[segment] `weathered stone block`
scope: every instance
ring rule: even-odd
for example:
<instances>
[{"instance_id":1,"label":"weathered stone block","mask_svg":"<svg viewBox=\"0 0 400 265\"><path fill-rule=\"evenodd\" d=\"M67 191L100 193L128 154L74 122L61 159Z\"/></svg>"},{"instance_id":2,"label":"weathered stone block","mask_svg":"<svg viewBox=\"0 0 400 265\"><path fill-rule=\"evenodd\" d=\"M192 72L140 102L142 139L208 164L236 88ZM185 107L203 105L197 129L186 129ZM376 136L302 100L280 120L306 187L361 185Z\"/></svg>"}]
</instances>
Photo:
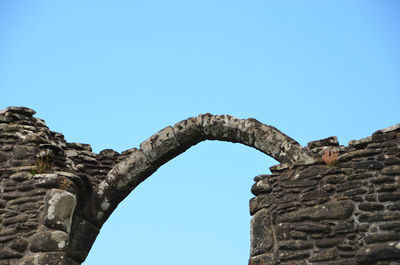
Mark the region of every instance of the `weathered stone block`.
<instances>
[{"instance_id":1,"label":"weathered stone block","mask_svg":"<svg viewBox=\"0 0 400 265\"><path fill-rule=\"evenodd\" d=\"M26 249L28 245L28 242L25 240L21 238L19 238L17 239L12 241L10 245L9 244L10 249L12 249L18 252L24 252Z\"/></svg>"},{"instance_id":2,"label":"weathered stone block","mask_svg":"<svg viewBox=\"0 0 400 265\"><path fill-rule=\"evenodd\" d=\"M373 178L368 181L374 184L388 183L392 183L395 182L395 178L391 176L378 176L380 177Z\"/></svg>"},{"instance_id":3,"label":"weathered stone block","mask_svg":"<svg viewBox=\"0 0 400 265\"><path fill-rule=\"evenodd\" d=\"M335 246L339 244L343 243L344 239L339 237L340 238L330 238L320 239L315 242L315 245L319 248L325 248Z\"/></svg>"},{"instance_id":4,"label":"weathered stone block","mask_svg":"<svg viewBox=\"0 0 400 265\"><path fill-rule=\"evenodd\" d=\"M290 224L286 223L280 223L275 226L275 232L278 240L289 240L291 235L290 232Z\"/></svg>"},{"instance_id":5,"label":"weathered stone block","mask_svg":"<svg viewBox=\"0 0 400 265\"><path fill-rule=\"evenodd\" d=\"M307 233L299 231L290 231L289 233L291 238L296 239L300 239L304 240L307 239Z\"/></svg>"},{"instance_id":6,"label":"weathered stone block","mask_svg":"<svg viewBox=\"0 0 400 265\"><path fill-rule=\"evenodd\" d=\"M382 202L391 201L399 201L400 199L400 193L396 193L398 192L394 193L386 193L378 194L378 200Z\"/></svg>"},{"instance_id":7,"label":"weathered stone block","mask_svg":"<svg viewBox=\"0 0 400 265\"><path fill-rule=\"evenodd\" d=\"M355 232L355 227L353 223L342 222L342 223L337 224L337 226L335 228L335 232L337 235L340 234L347 233L351 233Z\"/></svg>"},{"instance_id":8,"label":"weathered stone block","mask_svg":"<svg viewBox=\"0 0 400 265\"><path fill-rule=\"evenodd\" d=\"M44 214L44 219L43 221L44 225L50 228L59 229L69 233L70 231L72 219L76 204L76 199L75 195L65 191L57 189L52 189L48 191L45 199L46 203L46 208Z\"/></svg>"},{"instance_id":9,"label":"weathered stone block","mask_svg":"<svg viewBox=\"0 0 400 265\"><path fill-rule=\"evenodd\" d=\"M9 259L20 258L24 256L20 253L15 252L15 251L5 249L2 249L1 253L0 251L0 260L4 260Z\"/></svg>"},{"instance_id":10,"label":"weathered stone block","mask_svg":"<svg viewBox=\"0 0 400 265\"><path fill-rule=\"evenodd\" d=\"M251 256L254 256L265 253L272 248L274 243L273 239L273 235L270 221L269 220L269 214L267 210L263 209L256 213L253 217L251 221Z\"/></svg>"},{"instance_id":11,"label":"weathered stone block","mask_svg":"<svg viewBox=\"0 0 400 265\"><path fill-rule=\"evenodd\" d=\"M270 183L269 185L269 181L267 179L263 179L263 180L258 181L252 186L251 191L256 196L263 193L267 193L271 192L272 189Z\"/></svg>"},{"instance_id":12,"label":"weathered stone block","mask_svg":"<svg viewBox=\"0 0 400 265\"><path fill-rule=\"evenodd\" d=\"M37 253L33 255L24 258L17 263L15 264L20 265L72 265L79 265L79 263L67 257L67 255L63 252L48 252L46 253Z\"/></svg>"},{"instance_id":13,"label":"weathered stone block","mask_svg":"<svg viewBox=\"0 0 400 265\"><path fill-rule=\"evenodd\" d=\"M140 148L145 156L149 161L153 165L157 167L163 164L182 152L187 149L187 147L183 147L178 141L173 131L172 127L166 127L146 140L140 144Z\"/></svg>"},{"instance_id":14,"label":"weathered stone block","mask_svg":"<svg viewBox=\"0 0 400 265\"><path fill-rule=\"evenodd\" d=\"M32 252L43 252L60 251L65 250L69 243L69 235L66 233L62 231L56 230L44 230L46 231L41 231L32 236L29 243L30 247L29 247Z\"/></svg>"},{"instance_id":15,"label":"weathered stone block","mask_svg":"<svg viewBox=\"0 0 400 265\"><path fill-rule=\"evenodd\" d=\"M368 191L368 190L360 188L356 189L352 189L345 192L343 194L344 197L353 197L350 199L354 200L354 197L351 196L353 196L367 193ZM336 198L341 199L343 198L340 196ZM363 201L361 200L355 200L358 201Z\"/></svg>"},{"instance_id":16,"label":"weathered stone block","mask_svg":"<svg viewBox=\"0 0 400 265\"><path fill-rule=\"evenodd\" d=\"M8 107L2 110L0 110L0 115L4 115L8 113L15 113L23 115L29 117L31 117L37 112L29 108L24 107L20 107L10 106L12 107Z\"/></svg>"},{"instance_id":17,"label":"weathered stone block","mask_svg":"<svg viewBox=\"0 0 400 265\"><path fill-rule=\"evenodd\" d=\"M196 117L192 118L190 118L177 123L173 126L173 131L175 135L179 142L180 143L185 146L192 146L205 139L202 129Z\"/></svg>"},{"instance_id":18,"label":"weathered stone block","mask_svg":"<svg viewBox=\"0 0 400 265\"><path fill-rule=\"evenodd\" d=\"M317 189L309 192L302 193L300 196L300 200L303 201L310 201L310 200L319 202L319 201L323 200L327 198L327 193L326 191L321 189Z\"/></svg>"},{"instance_id":19,"label":"weathered stone block","mask_svg":"<svg viewBox=\"0 0 400 265\"><path fill-rule=\"evenodd\" d=\"M386 167L381 170L382 174L391 175L400 175L400 166L398 165L393 165Z\"/></svg>"},{"instance_id":20,"label":"weathered stone block","mask_svg":"<svg viewBox=\"0 0 400 265\"><path fill-rule=\"evenodd\" d=\"M312 262L317 262L333 260L337 258L338 256L338 252L336 248L331 248L315 255L311 256L308 260Z\"/></svg>"},{"instance_id":21,"label":"weathered stone block","mask_svg":"<svg viewBox=\"0 0 400 265\"><path fill-rule=\"evenodd\" d=\"M197 117L199 125L201 126L203 132L207 139L221 139L232 142L240 142L246 145L253 146L255 141L254 137L254 133L255 129L252 120L244 120L238 119L229 115L220 115L202 114Z\"/></svg>"},{"instance_id":22,"label":"weathered stone block","mask_svg":"<svg viewBox=\"0 0 400 265\"><path fill-rule=\"evenodd\" d=\"M313 247L313 243L312 241L296 240L292 240L290 241L285 241L279 242L278 247L281 250L299 250L310 249Z\"/></svg>"},{"instance_id":23,"label":"weathered stone block","mask_svg":"<svg viewBox=\"0 0 400 265\"><path fill-rule=\"evenodd\" d=\"M20 182L28 180L32 178L32 174L29 172L24 171L20 171L15 173L10 176L10 179Z\"/></svg>"},{"instance_id":24,"label":"weathered stone block","mask_svg":"<svg viewBox=\"0 0 400 265\"><path fill-rule=\"evenodd\" d=\"M362 150L357 150L350 152L344 154L339 157L339 162L343 162L351 160L355 158L362 157L366 157L378 154L382 151L374 149L360 149Z\"/></svg>"},{"instance_id":25,"label":"weathered stone block","mask_svg":"<svg viewBox=\"0 0 400 265\"><path fill-rule=\"evenodd\" d=\"M69 256L73 258L78 261L83 262L87 256L99 232L98 228L86 220L79 217L77 217L74 221L71 232L72 238L70 238L70 243L67 251Z\"/></svg>"},{"instance_id":26,"label":"weathered stone block","mask_svg":"<svg viewBox=\"0 0 400 265\"><path fill-rule=\"evenodd\" d=\"M6 152L0 151L0 163L2 163L8 160L9 158L9 154Z\"/></svg>"},{"instance_id":27,"label":"weathered stone block","mask_svg":"<svg viewBox=\"0 0 400 265\"><path fill-rule=\"evenodd\" d=\"M50 173L52 174L37 174L33 176L33 180L37 187L40 188L57 188L58 186L58 180L59 176L56 174Z\"/></svg>"},{"instance_id":28,"label":"weathered stone block","mask_svg":"<svg viewBox=\"0 0 400 265\"><path fill-rule=\"evenodd\" d=\"M300 223L294 223L290 224L290 230L300 231L309 233L310 234L317 234L315 233L322 234L328 234L331 232L331 228L326 224L317 223L309 222L304 222Z\"/></svg>"},{"instance_id":29,"label":"weathered stone block","mask_svg":"<svg viewBox=\"0 0 400 265\"><path fill-rule=\"evenodd\" d=\"M388 205L387 208L389 211L400 211L400 204L391 204L393 205Z\"/></svg>"},{"instance_id":30,"label":"weathered stone block","mask_svg":"<svg viewBox=\"0 0 400 265\"><path fill-rule=\"evenodd\" d=\"M375 243L379 242L394 241L398 241L400 238L400 233L395 232L397 231L394 231L390 232L385 232L375 233L367 235L364 239L367 244Z\"/></svg>"},{"instance_id":31,"label":"weathered stone block","mask_svg":"<svg viewBox=\"0 0 400 265\"><path fill-rule=\"evenodd\" d=\"M316 220L314 221L325 219L339 219L344 220L351 216L353 209L354 205L349 201L341 201L337 202L329 202L325 204L312 207L302 208L298 210L282 215L278 217L278 222L294 222L308 220Z\"/></svg>"},{"instance_id":32,"label":"weathered stone block","mask_svg":"<svg viewBox=\"0 0 400 265\"><path fill-rule=\"evenodd\" d=\"M332 136L320 140L312 141L307 144L307 146L311 149L318 147L333 146L339 146L338 138L336 136Z\"/></svg>"},{"instance_id":33,"label":"weathered stone block","mask_svg":"<svg viewBox=\"0 0 400 265\"><path fill-rule=\"evenodd\" d=\"M370 169L368 170L375 169L381 169L383 168L383 164L380 162L373 160L369 160L367 161L363 161L355 162L353 163L353 167L357 169Z\"/></svg>"},{"instance_id":34,"label":"weathered stone block","mask_svg":"<svg viewBox=\"0 0 400 265\"><path fill-rule=\"evenodd\" d=\"M250 200L250 214L252 215L256 213L259 210L263 208L267 208L276 203L276 199L274 195L272 194L262 194Z\"/></svg>"},{"instance_id":35,"label":"weathered stone block","mask_svg":"<svg viewBox=\"0 0 400 265\"><path fill-rule=\"evenodd\" d=\"M371 222L388 221L399 220L400 218L400 213L398 212L387 212L383 213L370 213L360 214L358 217L359 221L362 222Z\"/></svg>"},{"instance_id":36,"label":"weathered stone block","mask_svg":"<svg viewBox=\"0 0 400 265\"><path fill-rule=\"evenodd\" d=\"M347 182L340 184L337 185L335 189L336 189L337 192L344 191L351 189L359 188L362 184L362 182L358 181L353 181L351 182Z\"/></svg>"},{"instance_id":37,"label":"weathered stone block","mask_svg":"<svg viewBox=\"0 0 400 265\"><path fill-rule=\"evenodd\" d=\"M38 150L38 148L33 146L16 146L13 151L13 158L17 160L20 160L30 158L34 158Z\"/></svg>"},{"instance_id":38,"label":"weathered stone block","mask_svg":"<svg viewBox=\"0 0 400 265\"><path fill-rule=\"evenodd\" d=\"M115 188L122 195L126 195L149 176L157 169L151 165L142 150L136 149L132 149L131 154L125 159L121 162L116 165L108 174L106 180L109 185ZM99 187L99 191L102 189Z\"/></svg>"},{"instance_id":39,"label":"weathered stone block","mask_svg":"<svg viewBox=\"0 0 400 265\"><path fill-rule=\"evenodd\" d=\"M339 169L335 167L321 166L312 166L303 170L297 174L296 174L295 178L298 179L310 178L318 176L318 177L327 175L331 174L335 174L340 173L340 170Z\"/></svg>"},{"instance_id":40,"label":"weathered stone block","mask_svg":"<svg viewBox=\"0 0 400 265\"><path fill-rule=\"evenodd\" d=\"M368 245L359 250L356 257L358 263L361 264L368 264L374 261L378 261L386 259L400 259L400 242L395 242L397 243L384 243Z\"/></svg>"},{"instance_id":41,"label":"weathered stone block","mask_svg":"<svg viewBox=\"0 0 400 265\"><path fill-rule=\"evenodd\" d=\"M387 222L379 225L379 229L384 230L394 230L398 232L400 231L398 231L400 227L400 222Z\"/></svg>"},{"instance_id":42,"label":"weathered stone block","mask_svg":"<svg viewBox=\"0 0 400 265\"><path fill-rule=\"evenodd\" d=\"M281 261L294 260L301 260L306 258L310 256L310 255L309 251L280 251L279 254L279 258Z\"/></svg>"},{"instance_id":43,"label":"weathered stone block","mask_svg":"<svg viewBox=\"0 0 400 265\"><path fill-rule=\"evenodd\" d=\"M264 253L250 258L249 261L249 265L263 265L276 264L276 258L273 253Z\"/></svg>"},{"instance_id":44,"label":"weathered stone block","mask_svg":"<svg viewBox=\"0 0 400 265\"><path fill-rule=\"evenodd\" d=\"M284 188L289 188L306 187L314 186L319 182L316 180L310 180L294 179L296 180L291 180L283 181L279 184Z\"/></svg>"}]
</instances>

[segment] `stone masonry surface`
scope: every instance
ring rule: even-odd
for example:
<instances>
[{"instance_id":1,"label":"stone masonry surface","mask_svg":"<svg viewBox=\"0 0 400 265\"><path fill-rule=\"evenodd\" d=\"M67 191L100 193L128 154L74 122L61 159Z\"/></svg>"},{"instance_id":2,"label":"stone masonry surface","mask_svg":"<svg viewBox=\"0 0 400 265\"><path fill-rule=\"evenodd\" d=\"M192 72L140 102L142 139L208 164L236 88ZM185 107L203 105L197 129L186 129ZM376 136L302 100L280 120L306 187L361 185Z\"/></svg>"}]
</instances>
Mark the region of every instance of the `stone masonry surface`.
<instances>
[{"instance_id":1,"label":"stone masonry surface","mask_svg":"<svg viewBox=\"0 0 400 265\"><path fill-rule=\"evenodd\" d=\"M143 142L138 149L134 148L120 153L107 149L97 154L92 152L90 145L66 142L62 134L50 131L43 120L33 117L35 111L22 107L9 107L0 112L0 265L42 265L46 264L77 265L84 261L102 226L114 209L130 192L163 164L199 142L206 140L217 140L241 143L254 148L278 160L281 164L271 167L272 174L257 176L251 190L255 197L250 201L251 233L250 265L288 264L370 264L391 265L400 264L400 124L380 130L361 140L350 141L348 146L340 146L335 136L311 142L303 149L297 142L273 127L265 125L253 119L242 120L226 115L203 114L183 121L162 130ZM339 152L335 163L328 167L321 158L326 150Z\"/></svg>"}]
</instances>

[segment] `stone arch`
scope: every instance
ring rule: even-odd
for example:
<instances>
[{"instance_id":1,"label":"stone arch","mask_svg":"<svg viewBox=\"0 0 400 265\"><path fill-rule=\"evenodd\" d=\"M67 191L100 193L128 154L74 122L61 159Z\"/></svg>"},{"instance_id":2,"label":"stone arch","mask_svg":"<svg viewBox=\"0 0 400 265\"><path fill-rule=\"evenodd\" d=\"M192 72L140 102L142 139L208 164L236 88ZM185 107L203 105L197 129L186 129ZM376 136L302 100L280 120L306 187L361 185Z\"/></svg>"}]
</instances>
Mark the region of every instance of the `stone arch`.
<instances>
[{"instance_id":1,"label":"stone arch","mask_svg":"<svg viewBox=\"0 0 400 265\"><path fill-rule=\"evenodd\" d=\"M296 142L273 127L264 125L253 119L241 120L227 115L217 116L206 114L185 120L162 130L142 143L139 149L131 149L120 154L107 148L98 154L93 153L89 145L66 142L62 134L50 131L43 121L33 117L35 111L21 107L10 107L0 112L0 139L3 145L0 154L0 264L37 265L53 264L78 265L84 261L104 222L125 196L163 164L202 140L218 140L242 143L257 149L283 163L270 168L272 175L258 175L251 190L255 196L250 200L251 228L251 248L249 264L297 264L301 263L352 264L380 264L400 261L399 232L395 221L400 219L399 201L400 165L400 124L377 131L364 139L350 141L348 146L340 146L335 136L311 142L304 149Z\"/></svg>"},{"instance_id":2,"label":"stone arch","mask_svg":"<svg viewBox=\"0 0 400 265\"><path fill-rule=\"evenodd\" d=\"M227 115L212 115L209 113L190 118L177 123L173 126L166 127L146 140L141 143L139 149L134 148L129 150L129 154L108 173L105 179L100 183L95 191L95 207L92 218L93 222L101 228L102 225L117 206L132 190L153 173L162 165L178 155L182 153L192 146L202 141L209 140L217 140L243 144L254 148L270 156L280 162L290 165L310 159L310 157L297 142L274 127L265 125L253 118L245 119L240 119Z\"/></svg>"}]
</instances>

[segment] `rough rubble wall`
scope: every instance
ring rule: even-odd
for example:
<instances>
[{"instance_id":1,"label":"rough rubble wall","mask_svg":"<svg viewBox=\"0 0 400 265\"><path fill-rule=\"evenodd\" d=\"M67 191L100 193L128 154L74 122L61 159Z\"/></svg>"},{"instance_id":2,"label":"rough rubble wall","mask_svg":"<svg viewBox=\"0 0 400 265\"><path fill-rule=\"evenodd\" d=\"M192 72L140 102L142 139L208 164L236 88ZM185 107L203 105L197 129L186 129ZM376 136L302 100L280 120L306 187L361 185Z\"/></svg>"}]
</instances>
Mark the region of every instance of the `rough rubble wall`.
<instances>
[{"instance_id":1,"label":"rough rubble wall","mask_svg":"<svg viewBox=\"0 0 400 265\"><path fill-rule=\"evenodd\" d=\"M279 264L400 264L400 193L399 189L400 167L400 130L398 126L388 130L376 132L372 137L353 142L347 147L339 146L335 138L312 142L300 152L294 147L300 156L313 158L304 163L282 164L271 168L272 175L257 176L252 192L257 196L250 201L250 211L253 216L251 224L251 255L249 263L254 265ZM80 264L86 257L102 225L96 219L99 209L99 201L95 195L105 182L108 174L119 162L127 161L137 149L132 149L120 154L110 149L104 150L98 154L92 153L89 145L66 142L60 133L51 132L42 120L33 117L34 111L26 108L10 107L0 112L0 265ZM221 131L212 127L222 123L211 119L225 119L229 116L203 116L210 120L208 130L213 140L231 136L232 131ZM333 167L326 166L320 159L325 148L340 149L339 163ZM156 143L157 134L143 143ZM247 137L239 142L254 141ZM285 145L286 150L292 150L292 146ZM162 157L162 164L169 160ZM100 201L100 207L104 206L105 201ZM255 148L263 150L259 143ZM197 142L204 140L200 135ZM241 130L239 137L244 137ZM244 136L255 136L251 133Z\"/></svg>"},{"instance_id":2,"label":"rough rubble wall","mask_svg":"<svg viewBox=\"0 0 400 265\"><path fill-rule=\"evenodd\" d=\"M31 109L10 107L0 112L0 261L0 265L29 264L80 264L85 258L100 229L88 220L86 212L90 195L95 186L104 179L107 173L117 162L119 154L111 149L104 150L99 154L92 153L91 147L87 144L67 143L62 134L51 132L42 120L32 117L35 112Z\"/></svg>"},{"instance_id":3,"label":"rough rubble wall","mask_svg":"<svg viewBox=\"0 0 400 265\"><path fill-rule=\"evenodd\" d=\"M308 165L298 165L292 168L282 165L271 167L272 175L261 175L256 177L251 192L257 196L250 200L251 226L251 256L249 264L254 265L281 264L325 264L336 265L365 264L400 264L400 124L384 130L377 131L370 137L356 141L350 141L349 147L339 146L336 137L310 143L307 148L317 161ZM339 150L338 164L329 168L321 159L325 149L332 150Z\"/></svg>"}]
</instances>

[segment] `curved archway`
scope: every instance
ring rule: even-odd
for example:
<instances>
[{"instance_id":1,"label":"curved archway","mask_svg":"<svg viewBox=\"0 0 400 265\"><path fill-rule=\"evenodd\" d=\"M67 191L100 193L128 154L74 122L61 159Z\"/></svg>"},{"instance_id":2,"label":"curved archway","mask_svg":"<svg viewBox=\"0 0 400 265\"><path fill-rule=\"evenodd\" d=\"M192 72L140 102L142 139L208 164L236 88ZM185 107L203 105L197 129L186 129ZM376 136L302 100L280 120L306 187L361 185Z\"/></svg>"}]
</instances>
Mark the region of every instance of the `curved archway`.
<instances>
[{"instance_id":1,"label":"curved archway","mask_svg":"<svg viewBox=\"0 0 400 265\"><path fill-rule=\"evenodd\" d=\"M98 263L135 264L147 263L152 264L182 264L186 263L205 264L232 264L239 263L247 264L250 250L251 215L249 213L249 200L255 196L250 191L254 181L254 177L267 172L269 166L279 164L276 160L247 146L220 141L203 141L166 163L133 190L117 207L103 225L84 264ZM115 250L110 248L119 245Z\"/></svg>"},{"instance_id":2,"label":"curved archway","mask_svg":"<svg viewBox=\"0 0 400 265\"><path fill-rule=\"evenodd\" d=\"M162 165L178 155L182 153L192 146L204 140L217 140L243 144L254 148L270 156L280 162L292 165L298 162L310 159L310 157L297 142L275 128L261 123L253 118L247 119L240 119L227 115L212 115L208 113L190 118L177 123L173 126L166 127L140 144L140 149L130 149L128 155L108 173L106 179L99 184L95 193L96 208L94 212L93 221L100 226L104 223L112 212L117 206L132 190L153 173Z\"/></svg>"}]
</instances>

